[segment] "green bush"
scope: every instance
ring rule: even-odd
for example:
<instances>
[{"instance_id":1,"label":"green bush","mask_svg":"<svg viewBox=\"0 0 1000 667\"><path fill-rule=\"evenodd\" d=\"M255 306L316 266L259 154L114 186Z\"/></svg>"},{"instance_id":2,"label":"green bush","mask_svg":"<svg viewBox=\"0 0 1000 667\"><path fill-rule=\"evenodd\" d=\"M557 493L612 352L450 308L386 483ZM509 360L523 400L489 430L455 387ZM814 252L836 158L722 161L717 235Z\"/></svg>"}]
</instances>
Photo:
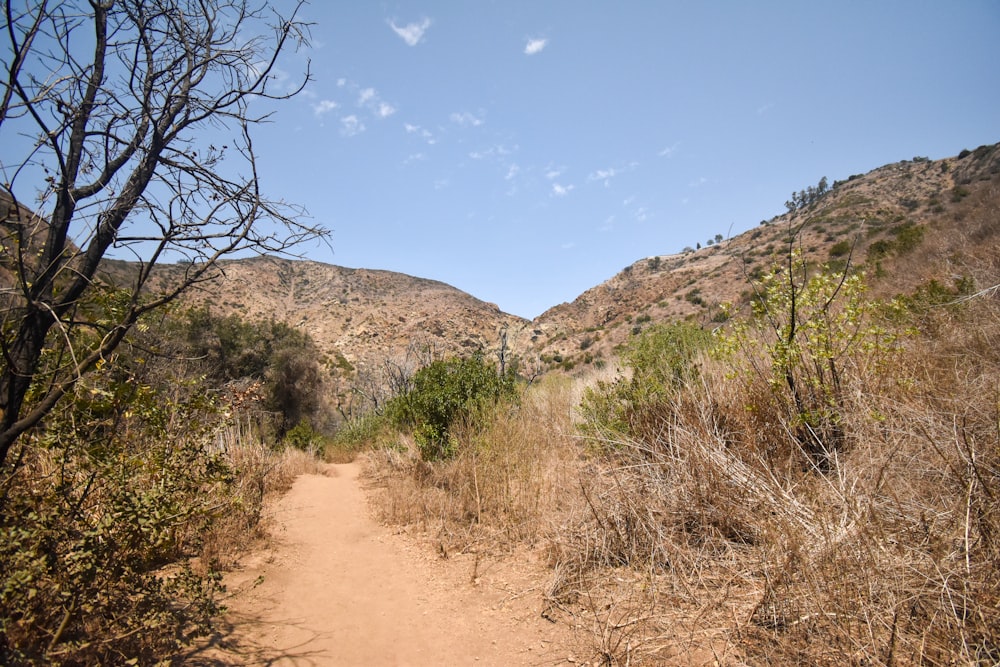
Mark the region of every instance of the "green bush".
<instances>
[{"instance_id":1,"label":"green bush","mask_svg":"<svg viewBox=\"0 0 1000 667\"><path fill-rule=\"evenodd\" d=\"M841 257L851 252L852 244L845 240L841 240L833 245L830 249L829 252L830 257Z\"/></svg>"},{"instance_id":2,"label":"green bush","mask_svg":"<svg viewBox=\"0 0 1000 667\"><path fill-rule=\"evenodd\" d=\"M877 323L876 313L886 308L866 300L863 274L848 274L847 269L811 271L798 253L791 253L788 267L777 266L754 287L758 297L752 301L752 319L735 321L727 331L719 332L720 352L736 364L736 374L764 380L771 391L763 402L771 401L786 418L788 429L813 465L822 470L828 470L846 440L842 418L847 387L862 374L877 378L891 352L895 349L898 336ZM746 406L756 412L767 412L760 406Z\"/></svg>"},{"instance_id":3,"label":"green bush","mask_svg":"<svg viewBox=\"0 0 1000 667\"><path fill-rule=\"evenodd\" d=\"M894 246L897 254L901 255L909 252L915 249L923 240L925 229L922 225L917 225L910 224L900 227L896 233L896 239Z\"/></svg>"},{"instance_id":4,"label":"green bush","mask_svg":"<svg viewBox=\"0 0 1000 667\"><path fill-rule=\"evenodd\" d=\"M698 375L696 360L698 355L712 344L712 334L687 321L654 325L631 339L621 354L623 363L630 371L630 375L611 382L600 382L585 392L580 408L584 421L584 431L595 435L608 431L638 435L646 421L647 413L672 399L684 384Z\"/></svg>"},{"instance_id":5,"label":"green bush","mask_svg":"<svg viewBox=\"0 0 1000 667\"><path fill-rule=\"evenodd\" d=\"M513 401L516 396L514 377L511 372L501 377L494 365L486 361L481 353L468 358L452 358L433 362L414 374L412 391L393 400L386 409L386 413L394 424L402 428L412 428L423 460L432 461L450 458L457 452L459 446L452 436L451 429L459 420L476 421L482 409L502 401Z\"/></svg>"}]
</instances>

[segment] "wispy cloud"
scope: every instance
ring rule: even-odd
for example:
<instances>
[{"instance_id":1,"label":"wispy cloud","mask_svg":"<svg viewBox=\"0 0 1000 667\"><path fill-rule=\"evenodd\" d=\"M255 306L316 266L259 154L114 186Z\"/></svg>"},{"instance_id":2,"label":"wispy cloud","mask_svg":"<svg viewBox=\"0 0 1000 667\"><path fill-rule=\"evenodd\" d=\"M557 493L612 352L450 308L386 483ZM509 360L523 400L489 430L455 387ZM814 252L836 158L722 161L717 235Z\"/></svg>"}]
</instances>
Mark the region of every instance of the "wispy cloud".
<instances>
[{"instance_id":1,"label":"wispy cloud","mask_svg":"<svg viewBox=\"0 0 1000 667\"><path fill-rule=\"evenodd\" d=\"M667 158L672 157L679 147L679 143L675 143L672 145L664 148L658 152L658 156Z\"/></svg>"},{"instance_id":2,"label":"wispy cloud","mask_svg":"<svg viewBox=\"0 0 1000 667\"><path fill-rule=\"evenodd\" d=\"M706 177L702 176L695 180L690 182L689 185L690 188L697 188L703 186L709 182Z\"/></svg>"},{"instance_id":3,"label":"wispy cloud","mask_svg":"<svg viewBox=\"0 0 1000 667\"><path fill-rule=\"evenodd\" d=\"M594 182L595 181L602 181L605 187L609 187L611 179L620 173L619 171L613 168L607 169L600 169L588 175L588 181Z\"/></svg>"},{"instance_id":4,"label":"wispy cloud","mask_svg":"<svg viewBox=\"0 0 1000 667\"><path fill-rule=\"evenodd\" d=\"M564 197L568 195L571 191L575 189L575 186L571 184L565 186L558 183L552 183L552 195L558 197Z\"/></svg>"},{"instance_id":5,"label":"wispy cloud","mask_svg":"<svg viewBox=\"0 0 1000 667\"><path fill-rule=\"evenodd\" d=\"M767 103L759 107L758 107L756 111L757 115L763 115L770 111L774 107L774 103Z\"/></svg>"},{"instance_id":6,"label":"wispy cloud","mask_svg":"<svg viewBox=\"0 0 1000 667\"><path fill-rule=\"evenodd\" d=\"M357 106L362 107L366 109L379 118L387 118L395 113L396 109L390 104L380 99L378 92L373 87L368 87L358 91Z\"/></svg>"},{"instance_id":7,"label":"wispy cloud","mask_svg":"<svg viewBox=\"0 0 1000 667\"><path fill-rule=\"evenodd\" d=\"M312 105L313 111L316 117L322 117L340 106L333 100L322 100Z\"/></svg>"},{"instance_id":8,"label":"wispy cloud","mask_svg":"<svg viewBox=\"0 0 1000 667\"><path fill-rule=\"evenodd\" d=\"M561 175L565 171L564 167L553 168L555 167L548 167L544 175L547 180L553 180Z\"/></svg>"},{"instance_id":9,"label":"wispy cloud","mask_svg":"<svg viewBox=\"0 0 1000 667\"><path fill-rule=\"evenodd\" d=\"M436 140L430 131L417 125L409 123L404 123L404 128L407 134L415 134L425 140L428 144L432 145L436 143Z\"/></svg>"},{"instance_id":10,"label":"wispy cloud","mask_svg":"<svg viewBox=\"0 0 1000 667\"><path fill-rule=\"evenodd\" d=\"M520 171L520 167L515 163L509 166L507 173L504 178L509 181L516 177Z\"/></svg>"},{"instance_id":11,"label":"wispy cloud","mask_svg":"<svg viewBox=\"0 0 1000 667\"><path fill-rule=\"evenodd\" d=\"M476 127L480 126L484 123L484 119L467 111L462 112L453 112L449 117L452 122L464 127Z\"/></svg>"},{"instance_id":12,"label":"wispy cloud","mask_svg":"<svg viewBox=\"0 0 1000 667\"><path fill-rule=\"evenodd\" d=\"M341 117L341 134L348 137L354 136L365 131L365 126L356 115L351 114L347 116Z\"/></svg>"},{"instance_id":13,"label":"wispy cloud","mask_svg":"<svg viewBox=\"0 0 1000 667\"><path fill-rule=\"evenodd\" d=\"M587 178L588 182L602 182L605 187L610 187L611 180L616 177L633 170L639 166L639 162L635 161L631 161L623 166L605 168L596 170L590 173Z\"/></svg>"},{"instance_id":14,"label":"wispy cloud","mask_svg":"<svg viewBox=\"0 0 1000 667\"><path fill-rule=\"evenodd\" d=\"M512 149L502 144L498 144L482 150L468 152L468 156L473 159L480 160L491 159L495 158L501 160L517 149L517 145Z\"/></svg>"},{"instance_id":15,"label":"wispy cloud","mask_svg":"<svg viewBox=\"0 0 1000 667\"><path fill-rule=\"evenodd\" d=\"M526 44L523 52L527 55L534 55L540 53L547 46L548 40L547 38L529 38Z\"/></svg>"},{"instance_id":16,"label":"wispy cloud","mask_svg":"<svg viewBox=\"0 0 1000 667\"><path fill-rule=\"evenodd\" d=\"M408 24L404 26L399 26L393 21L388 22L393 31L409 46L413 47L421 42L427 29L431 26L432 22L429 18L424 17L421 21Z\"/></svg>"}]
</instances>

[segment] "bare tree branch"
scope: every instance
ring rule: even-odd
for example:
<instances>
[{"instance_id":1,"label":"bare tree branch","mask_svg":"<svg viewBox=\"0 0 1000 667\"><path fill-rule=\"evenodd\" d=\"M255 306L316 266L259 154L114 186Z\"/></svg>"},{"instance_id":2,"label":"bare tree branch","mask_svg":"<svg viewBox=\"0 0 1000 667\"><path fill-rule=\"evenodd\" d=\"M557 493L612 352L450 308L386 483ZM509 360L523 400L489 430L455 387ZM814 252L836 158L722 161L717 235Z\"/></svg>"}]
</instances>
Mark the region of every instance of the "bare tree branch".
<instances>
[{"instance_id":1,"label":"bare tree branch","mask_svg":"<svg viewBox=\"0 0 1000 667\"><path fill-rule=\"evenodd\" d=\"M21 434L37 425L80 377L113 352L140 317L219 274L219 260L241 253L289 254L300 242L328 236L324 229L304 223L301 210L261 194L251 129L268 117L268 111L250 113L253 100L285 100L299 93L309 80L308 66L295 87L276 89L275 76L282 54L307 43L308 26L296 18L302 2L286 18L251 0L50 0L21 10L6 2L6 44L0 44L6 75L0 81L0 139L4 146L0 244L0 469L5 465L10 447ZM102 266L110 254L131 253L139 263L127 286L102 283ZM154 294L147 290L156 264L179 259L190 263L177 280ZM225 142L219 147L204 140L207 130ZM28 209L27 202L40 203L38 215Z\"/></svg>"}]
</instances>

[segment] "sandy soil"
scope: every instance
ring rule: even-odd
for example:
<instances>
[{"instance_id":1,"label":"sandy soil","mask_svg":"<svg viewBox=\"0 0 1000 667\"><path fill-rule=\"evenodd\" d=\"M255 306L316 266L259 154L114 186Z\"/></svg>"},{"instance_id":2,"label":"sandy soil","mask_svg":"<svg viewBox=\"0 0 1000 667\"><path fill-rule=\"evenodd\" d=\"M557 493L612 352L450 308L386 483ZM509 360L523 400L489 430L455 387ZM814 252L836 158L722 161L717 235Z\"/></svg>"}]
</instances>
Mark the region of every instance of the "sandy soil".
<instances>
[{"instance_id":1,"label":"sandy soil","mask_svg":"<svg viewBox=\"0 0 1000 667\"><path fill-rule=\"evenodd\" d=\"M469 553L442 559L407 535L396 534L372 520L359 477L360 465L354 463L329 466L325 475L302 475L274 509L274 542L267 552L252 555L226 582L233 595L227 602L226 627L211 645L188 657L187 664L230 665L549 665L575 663L569 627L542 618L542 591L546 573L530 558L486 562Z\"/></svg>"}]
</instances>

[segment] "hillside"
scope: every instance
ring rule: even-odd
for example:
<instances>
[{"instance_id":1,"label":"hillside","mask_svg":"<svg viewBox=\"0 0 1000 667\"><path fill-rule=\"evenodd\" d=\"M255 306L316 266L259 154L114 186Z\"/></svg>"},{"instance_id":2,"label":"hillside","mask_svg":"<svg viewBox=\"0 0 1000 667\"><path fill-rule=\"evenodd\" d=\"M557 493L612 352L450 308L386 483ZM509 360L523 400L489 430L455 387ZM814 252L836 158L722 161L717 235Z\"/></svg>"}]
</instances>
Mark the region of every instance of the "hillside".
<instances>
[{"instance_id":1,"label":"hillside","mask_svg":"<svg viewBox=\"0 0 1000 667\"><path fill-rule=\"evenodd\" d=\"M813 204L761 222L756 228L708 247L669 255L655 255L639 260L605 282L590 289L573 301L553 307L533 321L535 350L545 360L568 367L604 356L648 322L690 317L707 327L722 319L719 304L745 304L750 296L748 277L756 277L787 252L790 236L805 258L814 263L837 266L867 264L891 292L905 291L934 278L950 281L956 266L945 266L949 253L973 252L983 239L965 239L963 222L972 207L997 206L1000 175L1000 143L937 161L920 158L894 163L836 184ZM947 254L942 246L933 251L932 237L951 239ZM927 261L912 262L913 257L926 257Z\"/></svg>"},{"instance_id":2,"label":"hillside","mask_svg":"<svg viewBox=\"0 0 1000 667\"><path fill-rule=\"evenodd\" d=\"M518 326L521 320L444 283L387 271L347 268L310 261L260 257L251 259L222 261L223 277L185 296L189 304L207 306L217 315L236 313L250 319L274 319L285 322L310 334L326 354L337 361L342 368L364 368L405 353L411 345L428 346L441 354L456 354L494 345L500 328L505 325ZM183 271L183 265L159 267L152 288L170 282L176 273Z\"/></svg>"},{"instance_id":3,"label":"hillside","mask_svg":"<svg viewBox=\"0 0 1000 667\"><path fill-rule=\"evenodd\" d=\"M536 369L580 369L612 356L614 348L652 322L688 317L708 328L723 320L720 304L746 305L750 296L748 278L757 277L788 251L789 238L809 261L819 264L867 266L889 292L905 291L934 278L949 282L957 273L953 259L980 246L980 241L965 238L962 221L974 207L996 207L1000 159L1000 144L962 152L959 156L933 161L922 157L901 161L840 181L810 205L776 216L741 234L699 249L642 258L571 302L554 306L530 323L444 283L387 271L345 268L317 262L263 257L223 262L224 277L184 297L188 303L209 306L214 313L284 321L311 334L347 382L358 373L417 350L439 355L460 354L498 345L500 329L507 328L512 349ZM158 267L153 286L166 284L184 268L181 264ZM113 262L119 271L128 265Z\"/></svg>"}]
</instances>

